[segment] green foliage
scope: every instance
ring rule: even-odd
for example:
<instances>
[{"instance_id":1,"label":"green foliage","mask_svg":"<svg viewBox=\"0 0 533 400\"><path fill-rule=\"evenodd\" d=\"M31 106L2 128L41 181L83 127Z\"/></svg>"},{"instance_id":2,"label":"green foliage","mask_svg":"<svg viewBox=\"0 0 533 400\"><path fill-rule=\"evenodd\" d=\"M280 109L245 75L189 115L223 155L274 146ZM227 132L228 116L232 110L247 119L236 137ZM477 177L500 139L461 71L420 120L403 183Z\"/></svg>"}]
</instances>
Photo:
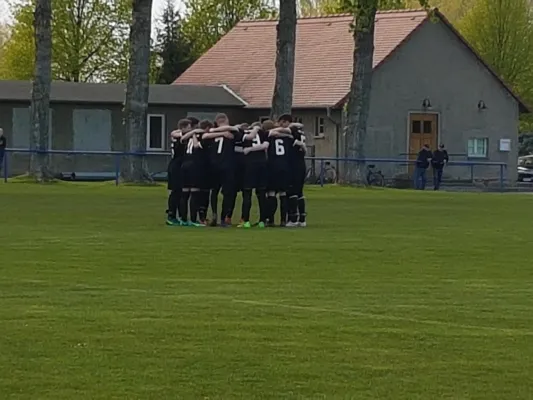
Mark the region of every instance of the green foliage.
<instances>
[{"instance_id":1,"label":"green foliage","mask_svg":"<svg viewBox=\"0 0 533 400\"><path fill-rule=\"evenodd\" d=\"M533 104L533 15L529 0L478 0L475 5L460 22L459 26L461 31L467 39L480 54L487 63L492 66L499 75L529 104ZM526 129L531 126L531 117L524 117L521 129Z\"/></svg>"},{"instance_id":2,"label":"green foliage","mask_svg":"<svg viewBox=\"0 0 533 400\"><path fill-rule=\"evenodd\" d=\"M161 17L159 20L160 26L157 30L157 38L154 48L157 58L155 83L170 84L186 70L195 60L192 54L192 44L183 32L183 22L179 14L175 9L174 4L171 0L167 0L166 4Z\"/></svg>"},{"instance_id":3,"label":"green foliage","mask_svg":"<svg viewBox=\"0 0 533 400\"><path fill-rule=\"evenodd\" d=\"M533 154L533 134L529 133L527 134L521 134L519 137L519 156L523 156Z\"/></svg>"},{"instance_id":4,"label":"green foliage","mask_svg":"<svg viewBox=\"0 0 533 400\"><path fill-rule=\"evenodd\" d=\"M127 55L123 50L128 38L129 23L131 19L131 0L53 0L52 5L53 58L52 67L53 79L71 81L92 81L97 80L110 81L123 80L123 75L118 73ZM34 61L33 14L34 0L26 0L14 9L14 22L11 36L5 45L0 67L0 77L4 79L31 79Z\"/></svg>"},{"instance_id":5,"label":"green foliage","mask_svg":"<svg viewBox=\"0 0 533 400\"><path fill-rule=\"evenodd\" d=\"M221 37L235 26L241 19L267 18L276 15L276 10L271 3L265 0L187 0L184 2L185 8L185 22L183 26L183 30L187 37L190 38L192 45L192 51L195 56L200 56L217 42Z\"/></svg>"}]
</instances>

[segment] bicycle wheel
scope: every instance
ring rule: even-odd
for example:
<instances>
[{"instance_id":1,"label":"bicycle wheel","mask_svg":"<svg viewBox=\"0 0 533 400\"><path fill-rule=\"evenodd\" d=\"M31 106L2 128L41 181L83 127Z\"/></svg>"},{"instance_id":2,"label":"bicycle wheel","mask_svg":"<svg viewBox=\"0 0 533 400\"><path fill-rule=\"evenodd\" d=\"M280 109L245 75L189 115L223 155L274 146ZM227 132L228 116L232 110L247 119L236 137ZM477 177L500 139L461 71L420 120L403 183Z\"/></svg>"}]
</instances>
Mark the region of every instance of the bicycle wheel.
<instances>
[{"instance_id":1,"label":"bicycle wheel","mask_svg":"<svg viewBox=\"0 0 533 400\"><path fill-rule=\"evenodd\" d=\"M369 178L368 180L369 186L382 187L386 186L385 185L385 181L383 175L382 175L378 173L372 173Z\"/></svg>"}]
</instances>

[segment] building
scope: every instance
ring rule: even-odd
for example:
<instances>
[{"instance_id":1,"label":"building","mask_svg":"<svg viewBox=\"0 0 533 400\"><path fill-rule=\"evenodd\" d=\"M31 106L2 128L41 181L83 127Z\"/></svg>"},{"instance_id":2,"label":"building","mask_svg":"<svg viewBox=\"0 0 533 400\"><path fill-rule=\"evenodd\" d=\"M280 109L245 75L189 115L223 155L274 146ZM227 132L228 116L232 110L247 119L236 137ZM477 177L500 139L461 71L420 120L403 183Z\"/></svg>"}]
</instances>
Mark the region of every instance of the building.
<instances>
[{"instance_id":1,"label":"building","mask_svg":"<svg viewBox=\"0 0 533 400\"><path fill-rule=\"evenodd\" d=\"M126 144L125 127L123 123L123 105L125 97L125 84L102 84L59 82L53 82L51 90L51 120L49 148L53 150L73 150L102 152L123 151L127 148ZM222 85L182 85L178 86L164 85L151 85L150 90L146 138L146 149L151 152L165 151L169 149L169 132L177 127L178 120L190 116L213 119L216 112L226 112L230 117L237 120L244 118L244 102L229 89ZM17 81L0 81L0 125L4 130L10 148L28 149L30 145L30 114L31 82ZM112 172L115 168L115 160L113 156L93 155L57 155L52 155L52 167L55 172ZM24 173L28 168L28 154L16 153L10 155L10 173L15 175ZM148 157L149 170L153 173L166 171L168 152L162 156L154 155Z\"/></svg>"},{"instance_id":2,"label":"building","mask_svg":"<svg viewBox=\"0 0 533 400\"><path fill-rule=\"evenodd\" d=\"M367 157L408 158L417 152L424 142L434 147L444 142L455 160L497 161L508 163L508 178L514 181L516 177L519 114L529 112L528 108L480 57L441 13L436 9L432 18L423 10L378 12L376 19L374 70L367 138L365 145ZM297 31L293 113L311 132L312 145L317 156L339 156L343 154L342 109L348 94L352 75L353 39L349 29L352 18L349 14L298 19ZM245 101L248 121L268 116L275 80L276 34L277 21L273 20L242 21L176 80L175 84L217 85L224 84ZM491 177L499 174L499 168L480 167L475 170L475 176ZM407 170L407 166L380 165L387 177ZM468 168L450 167L448 173L459 178L471 178Z\"/></svg>"}]
</instances>

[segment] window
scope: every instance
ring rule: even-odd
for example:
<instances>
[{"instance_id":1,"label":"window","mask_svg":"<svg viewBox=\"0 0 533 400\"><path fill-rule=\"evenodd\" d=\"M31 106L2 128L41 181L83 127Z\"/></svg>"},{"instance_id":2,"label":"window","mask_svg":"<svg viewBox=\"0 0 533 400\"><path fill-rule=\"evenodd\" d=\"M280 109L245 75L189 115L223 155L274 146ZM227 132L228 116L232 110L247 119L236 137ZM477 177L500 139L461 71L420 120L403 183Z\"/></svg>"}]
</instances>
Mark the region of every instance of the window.
<instances>
[{"instance_id":1,"label":"window","mask_svg":"<svg viewBox=\"0 0 533 400\"><path fill-rule=\"evenodd\" d=\"M149 114L147 117L147 150L164 150L165 140L164 142L165 130L165 116L156 114Z\"/></svg>"},{"instance_id":2,"label":"window","mask_svg":"<svg viewBox=\"0 0 533 400\"><path fill-rule=\"evenodd\" d=\"M421 132L421 121L417 120L412 120L411 123L411 132L414 134L420 134Z\"/></svg>"},{"instance_id":3,"label":"window","mask_svg":"<svg viewBox=\"0 0 533 400\"><path fill-rule=\"evenodd\" d=\"M315 117L315 136L323 135L325 132L325 121L323 117L317 117L319 116Z\"/></svg>"},{"instance_id":4,"label":"window","mask_svg":"<svg viewBox=\"0 0 533 400\"><path fill-rule=\"evenodd\" d=\"M473 158L479 157L483 158L487 157L488 151L488 138L473 138L468 140L468 157Z\"/></svg>"},{"instance_id":5,"label":"window","mask_svg":"<svg viewBox=\"0 0 533 400\"><path fill-rule=\"evenodd\" d=\"M432 133L433 129L432 128L432 121L423 121L423 132L424 134L428 134Z\"/></svg>"},{"instance_id":6,"label":"window","mask_svg":"<svg viewBox=\"0 0 533 400\"><path fill-rule=\"evenodd\" d=\"M293 120L294 122L298 123L303 124L303 118L301 117L297 117L295 116Z\"/></svg>"}]
</instances>

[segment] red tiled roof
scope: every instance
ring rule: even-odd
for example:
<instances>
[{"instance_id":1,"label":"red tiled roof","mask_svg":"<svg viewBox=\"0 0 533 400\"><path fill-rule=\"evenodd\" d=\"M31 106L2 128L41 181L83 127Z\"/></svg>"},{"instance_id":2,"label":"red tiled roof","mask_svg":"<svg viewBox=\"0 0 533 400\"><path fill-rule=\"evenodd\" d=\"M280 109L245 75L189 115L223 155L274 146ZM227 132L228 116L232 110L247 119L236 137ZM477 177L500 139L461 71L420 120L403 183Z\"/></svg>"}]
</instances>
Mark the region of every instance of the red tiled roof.
<instances>
[{"instance_id":1,"label":"red tiled roof","mask_svg":"<svg viewBox=\"0 0 533 400\"><path fill-rule=\"evenodd\" d=\"M253 108L270 108L275 80L276 34L277 20L255 20L253 21L242 21L209 50L173 83L176 84L215 85L226 85ZM295 73L293 101L293 108L306 108L336 106L344 100L350 88L353 59L353 39L349 26L353 19L351 14L300 18L297 22ZM376 13L374 60L374 68L383 63L392 52L415 32L429 17L427 10L395 10ZM465 39L436 8L434 12L517 101L521 112L529 112L528 107L480 56L468 43Z\"/></svg>"},{"instance_id":2,"label":"red tiled roof","mask_svg":"<svg viewBox=\"0 0 533 400\"><path fill-rule=\"evenodd\" d=\"M270 108L275 80L276 34L277 20L258 20L254 21L242 21L205 54L174 82L178 84L199 84L208 85L225 84L240 95L251 107ZM349 26L353 19L350 14L302 18L298 19L297 32L293 107L324 107L336 105L349 91L353 61L353 39ZM374 67L387 56L415 29L427 18L427 12L423 10L404 10L391 12L379 12L376 17Z\"/></svg>"}]
</instances>

